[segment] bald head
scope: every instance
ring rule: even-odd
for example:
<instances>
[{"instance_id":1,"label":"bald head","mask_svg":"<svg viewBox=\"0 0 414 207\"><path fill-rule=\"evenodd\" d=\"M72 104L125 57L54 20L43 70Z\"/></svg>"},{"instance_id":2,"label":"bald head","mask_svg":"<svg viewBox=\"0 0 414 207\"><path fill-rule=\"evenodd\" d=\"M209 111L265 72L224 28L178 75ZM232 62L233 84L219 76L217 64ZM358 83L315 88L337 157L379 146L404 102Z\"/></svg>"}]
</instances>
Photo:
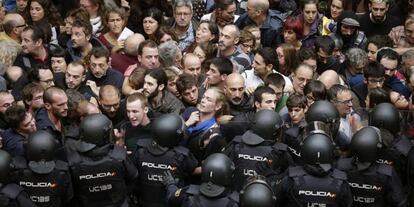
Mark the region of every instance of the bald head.
<instances>
[{"instance_id":1,"label":"bald head","mask_svg":"<svg viewBox=\"0 0 414 207\"><path fill-rule=\"evenodd\" d=\"M5 33L7 34L14 39L19 37L21 32L23 29L26 23L24 19L20 14L14 13L9 13L11 14L7 14L2 22Z\"/></svg>"},{"instance_id":2,"label":"bald head","mask_svg":"<svg viewBox=\"0 0 414 207\"><path fill-rule=\"evenodd\" d=\"M138 53L138 48L141 42L142 42L146 39L145 38L142 34L137 33L128 37L125 41L125 52L130 55L137 55Z\"/></svg>"},{"instance_id":3,"label":"bald head","mask_svg":"<svg viewBox=\"0 0 414 207\"><path fill-rule=\"evenodd\" d=\"M318 80L322 82L328 90L329 89L334 85L339 84L340 84L338 73L333 70L326 70L319 76Z\"/></svg>"},{"instance_id":4,"label":"bald head","mask_svg":"<svg viewBox=\"0 0 414 207\"><path fill-rule=\"evenodd\" d=\"M236 105L240 105L243 101L244 99L245 81L241 74L240 74L236 72L228 75L225 82L225 90L227 99L231 104Z\"/></svg>"},{"instance_id":5,"label":"bald head","mask_svg":"<svg viewBox=\"0 0 414 207\"><path fill-rule=\"evenodd\" d=\"M249 5L251 9L252 8L256 10L259 10L266 14L268 10L270 5L269 4L269 0L248 0L248 7Z\"/></svg>"},{"instance_id":6,"label":"bald head","mask_svg":"<svg viewBox=\"0 0 414 207\"><path fill-rule=\"evenodd\" d=\"M225 29L227 31L232 34L235 38L239 38L240 36L240 32L239 28L236 25L232 24L228 24L230 25L225 25L227 26L223 27L223 31Z\"/></svg>"}]
</instances>

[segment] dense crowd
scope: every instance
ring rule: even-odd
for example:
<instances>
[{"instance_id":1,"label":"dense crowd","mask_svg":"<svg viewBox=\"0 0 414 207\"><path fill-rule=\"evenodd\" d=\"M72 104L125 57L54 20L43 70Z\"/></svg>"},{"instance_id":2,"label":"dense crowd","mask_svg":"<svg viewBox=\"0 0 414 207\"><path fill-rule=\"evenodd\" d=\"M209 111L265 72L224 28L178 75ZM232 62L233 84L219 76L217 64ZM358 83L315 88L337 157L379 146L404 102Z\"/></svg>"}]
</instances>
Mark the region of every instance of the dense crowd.
<instances>
[{"instance_id":1,"label":"dense crowd","mask_svg":"<svg viewBox=\"0 0 414 207\"><path fill-rule=\"evenodd\" d=\"M414 202L414 152L413 148L414 128L414 0L63 0L0 0L0 135L1 139L0 162L0 206L239 206L408 206Z\"/></svg>"}]
</instances>

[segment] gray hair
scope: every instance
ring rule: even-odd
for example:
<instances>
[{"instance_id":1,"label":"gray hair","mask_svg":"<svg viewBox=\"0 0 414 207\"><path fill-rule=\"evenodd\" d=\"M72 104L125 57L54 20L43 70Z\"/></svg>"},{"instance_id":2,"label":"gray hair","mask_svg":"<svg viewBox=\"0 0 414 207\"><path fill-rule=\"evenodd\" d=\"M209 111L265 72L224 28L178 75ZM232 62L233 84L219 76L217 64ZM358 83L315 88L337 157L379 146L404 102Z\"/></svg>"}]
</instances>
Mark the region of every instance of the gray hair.
<instances>
[{"instance_id":1,"label":"gray hair","mask_svg":"<svg viewBox=\"0 0 414 207\"><path fill-rule=\"evenodd\" d=\"M163 43L158 47L159 53L159 58L164 67L167 67L175 65L175 63L177 52L179 52L179 50L176 44L172 41L168 41L168 42Z\"/></svg>"},{"instance_id":2,"label":"gray hair","mask_svg":"<svg viewBox=\"0 0 414 207\"><path fill-rule=\"evenodd\" d=\"M177 7L185 6L190 8L192 12L193 8L192 0L175 0L174 7L173 5L174 14Z\"/></svg>"},{"instance_id":3,"label":"gray hair","mask_svg":"<svg viewBox=\"0 0 414 207\"><path fill-rule=\"evenodd\" d=\"M410 50L409 50L405 52L401 55L401 62L404 63L406 62L404 61L410 60L414 60L414 50L412 49Z\"/></svg>"},{"instance_id":4,"label":"gray hair","mask_svg":"<svg viewBox=\"0 0 414 207\"><path fill-rule=\"evenodd\" d=\"M358 68L358 67L367 65L368 61L368 57L366 52L363 49L359 48L351 48L345 53L346 59L346 60L348 63L348 65L354 68Z\"/></svg>"},{"instance_id":5,"label":"gray hair","mask_svg":"<svg viewBox=\"0 0 414 207\"><path fill-rule=\"evenodd\" d=\"M0 75L2 75L5 73L5 69L13 65L14 62L17 56L21 51L22 50L20 45L15 42L11 40L2 40L4 41L0 41L0 62L5 66L0 71Z\"/></svg>"}]
</instances>

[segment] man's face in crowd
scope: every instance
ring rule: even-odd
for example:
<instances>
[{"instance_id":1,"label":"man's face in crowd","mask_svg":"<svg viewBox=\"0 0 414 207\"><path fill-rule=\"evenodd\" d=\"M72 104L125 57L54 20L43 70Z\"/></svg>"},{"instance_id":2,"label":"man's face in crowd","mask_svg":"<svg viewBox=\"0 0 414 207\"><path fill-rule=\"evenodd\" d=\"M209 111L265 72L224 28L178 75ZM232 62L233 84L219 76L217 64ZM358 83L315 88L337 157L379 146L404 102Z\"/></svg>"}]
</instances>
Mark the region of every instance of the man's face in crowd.
<instances>
[{"instance_id":1,"label":"man's face in crowd","mask_svg":"<svg viewBox=\"0 0 414 207\"><path fill-rule=\"evenodd\" d=\"M265 63L263 58L260 54L256 54L253 61L252 67L255 75L260 77L265 76L268 72L268 70Z\"/></svg>"},{"instance_id":2,"label":"man's face in crowd","mask_svg":"<svg viewBox=\"0 0 414 207\"><path fill-rule=\"evenodd\" d=\"M45 89L46 89L55 85L54 82L54 77L52 71L49 69L39 69L39 71L40 85Z\"/></svg>"},{"instance_id":3,"label":"man's face in crowd","mask_svg":"<svg viewBox=\"0 0 414 207\"><path fill-rule=\"evenodd\" d=\"M264 109L266 109L275 110L277 102L277 98L275 94L265 93L263 93L262 96L262 100L259 104L259 102L255 102L256 110L258 111Z\"/></svg>"},{"instance_id":4,"label":"man's face in crowd","mask_svg":"<svg viewBox=\"0 0 414 207\"><path fill-rule=\"evenodd\" d=\"M352 95L350 91L349 90L337 92L336 100L334 100L334 104L338 110L341 117L345 117L346 115L351 113L353 104L352 103Z\"/></svg>"},{"instance_id":5,"label":"man's face in crowd","mask_svg":"<svg viewBox=\"0 0 414 207\"><path fill-rule=\"evenodd\" d=\"M297 72L292 73L292 82L295 92L297 92L301 94L303 94L303 90L306 84L307 83L312 80L313 75L313 71L310 67L306 66L299 66L299 68L295 71Z\"/></svg>"},{"instance_id":6,"label":"man's face in crowd","mask_svg":"<svg viewBox=\"0 0 414 207\"><path fill-rule=\"evenodd\" d=\"M137 126L141 124L148 111L148 107L142 105L140 100L134 100L136 101L128 102L126 103L127 115L130 122L132 126Z\"/></svg>"},{"instance_id":7,"label":"man's face in crowd","mask_svg":"<svg viewBox=\"0 0 414 207\"><path fill-rule=\"evenodd\" d=\"M374 22L375 23L381 23L384 19L388 10L389 7L388 4L384 1L379 3L372 2L369 4L369 8L371 12L372 18L372 19Z\"/></svg>"},{"instance_id":8,"label":"man's face in crowd","mask_svg":"<svg viewBox=\"0 0 414 207\"><path fill-rule=\"evenodd\" d=\"M234 3L230 5L224 10L218 9L218 13L219 13L218 15L223 19L229 22L232 22L234 20L234 16L236 11L236 4Z\"/></svg>"},{"instance_id":9,"label":"man's face in crowd","mask_svg":"<svg viewBox=\"0 0 414 207\"><path fill-rule=\"evenodd\" d=\"M34 117L33 116L31 113L26 113L24 120L19 124L19 131L26 134L31 134L37 130L37 129Z\"/></svg>"},{"instance_id":10,"label":"man's face in crowd","mask_svg":"<svg viewBox=\"0 0 414 207\"><path fill-rule=\"evenodd\" d=\"M22 38L21 46L24 54L33 54L38 51L41 46L42 46L42 42L41 40L35 41L32 38L33 31L31 30L26 30L28 31L23 31L21 34L21 40Z\"/></svg>"},{"instance_id":11,"label":"man's face in crowd","mask_svg":"<svg viewBox=\"0 0 414 207\"><path fill-rule=\"evenodd\" d=\"M384 83L385 79L384 77L368 77L366 81L367 86L368 90L376 88L382 88Z\"/></svg>"},{"instance_id":12,"label":"man's face in crowd","mask_svg":"<svg viewBox=\"0 0 414 207\"><path fill-rule=\"evenodd\" d=\"M370 62L376 62L376 57L378 49L378 48L375 44L371 43L369 43L367 47L367 51L368 59Z\"/></svg>"},{"instance_id":13,"label":"man's face in crowd","mask_svg":"<svg viewBox=\"0 0 414 207\"><path fill-rule=\"evenodd\" d=\"M138 55L138 59L142 68L147 69L152 69L157 68L160 66L158 48L146 47L144 47L142 53L142 55Z\"/></svg>"},{"instance_id":14,"label":"man's face in crowd","mask_svg":"<svg viewBox=\"0 0 414 207\"><path fill-rule=\"evenodd\" d=\"M200 59L196 56L188 56L190 57L185 57L184 64L184 71L182 72L189 74L193 76L193 77L196 81L198 80L201 73L201 63Z\"/></svg>"},{"instance_id":15,"label":"man's face in crowd","mask_svg":"<svg viewBox=\"0 0 414 207\"><path fill-rule=\"evenodd\" d=\"M30 100L28 104L29 104L32 109L35 110L40 108L44 106L43 97L43 93L45 92L41 91L36 92L32 93L32 100Z\"/></svg>"},{"instance_id":16,"label":"man's face in crowd","mask_svg":"<svg viewBox=\"0 0 414 207\"><path fill-rule=\"evenodd\" d=\"M52 103L45 103L46 108L51 111L54 115L55 116L59 118L63 118L67 116L68 112L68 108L67 103L68 103L68 99L65 93L54 93L52 99Z\"/></svg>"},{"instance_id":17,"label":"man's face in crowd","mask_svg":"<svg viewBox=\"0 0 414 207\"><path fill-rule=\"evenodd\" d=\"M227 99L230 102L234 105L239 105L242 103L243 99L244 92L245 88L244 83L242 80L226 80L225 90Z\"/></svg>"},{"instance_id":18,"label":"man's face in crowd","mask_svg":"<svg viewBox=\"0 0 414 207\"><path fill-rule=\"evenodd\" d=\"M73 26L71 30L72 31L71 35L71 39L73 48L82 48L86 46L89 42L90 36L85 34L83 29L84 28L80 27Z\"/></svg>"},{"instance_id":19,"label":"man's face in crowd","mask_svg":"<svg viewBox=\"0 0 414 207\"><path fill-rule=\"evenodd\" d=\"M183 102L187 103L188 105L195 106L197 104L198 98L198 89L195 85L190 88L185 90L183 90L185 91L181 94Z\"/></svg>"},{"instance_id":20,"label":"man's face in crowd","mask_svg":"<svg viewBox=\"0 0 414 207\"><path fill-rule=\"evenodd\" d=\"M304 119L306 110L304 108L298 107L288 108L288 113L294 124L298 124Z\"/></svg>"},{"instance_id":21,"label":"man's face in crowd","mask_svg":"<svg viewBox=\"0 0 414 207\"><path fill-rule=\"evenodd\" d=\"M144 79L143 94L150 99L158 95L161 89L162 90L164 86L163 85L159 86L156 79L149 75L146 75Z\"/></svg>"},{"instance_id":22,"label":"man's face in crowd","mask_svg":"<svg viewBox=\"0 0 414 207\"><path fill-rule=\"evenodd\" d=\"M386 79L388 79L395 75L397 69L398 63L398 61L396 60L389 59L385 57L383 58L382 58L380 62L384 67L385 71L385 75Z\"/></svg>"},{"instance_id":23,"label":"man's face in crowd","mask_svg":"<svg viewBox=\"0 0 414 207\"><path fill-rule=\"evenodd\" d=\"M14 104L15 101L14 97L10 94L2 94L0 98L0 113L4 114L7 109Z\"/></svg>"},{"instance_id":24,"label":"man's face in crowd","mask_svg":"<svg viewBox=\"0 0 414 207\"><path fill-rule=\"evenodd\" d=\"M238 38L235 37L234 32L234 28L231 26L225 26L220 33L218 46L221 51L225 51L226 50L234 47L238 42Z\"/></svg>"},{"instance_id":25,"label":"man's face in crowd","mask_svg":"<svg viewBox=\"0 0 414 207\"><path fill-rule=\"evenodd\" d=\"M278 102L283 95L283 92L284 88L282 87L280 87L270 84L267 86L269 87L274 90L274 91L276 95L276 101Z\"/></svg>"},{"instance_id":26,"label":"man's face in crowd","mask_svg":"<svg viewBox=\"0 0 414 207\"><path fill-rule=\"evenodd\" d=\"M208 70L206 74L207 74L207 80L209 85L211 86L215 86L219 84L220 82L224 81L225 78L223 78L218 69L214 64L210 64L209 70Z\"/></svg>"},{"instance_id":27,"label":"man's face in crowd","mask_svg":"<svg viewBox=\"0 0 414 207\"><path fill-rule=\"evenodd\" d=\"M408 41L410 44L414 44L414 23L409 23L411 24L406 24L404 28L405 36Z\"/></svg>"},{"instance_id":28,"label":"man's face in crowd","mask_svg":"<svg viewBox=\"0 0 414 207\"><path fill-rule=\"evenodd\" d=\"M190 24L192 17L192 12L191 8L190 8L186 6L178 6L180 7L176 7L175 13L174 15L176 23L179 27L188 27Z\"/></svg>"},{"instance_id":29,"label":"man's face in crowd","mask_svg":"<svg viewBox=\"0 0 414 207\"><path fill-rule=\"evenodd\" d=\"M84 66L80 65L75 65L77 66L71 65L69 65L65 74L65 80L67 88L72 89L77 89L82 83L85 79L85 70Z\"/></svg>"},{"instance_id":30,"label":"man's face in crowd","mask_svg":"<svg viewBox=\"0 0 414 207\"><path fill-rule=\"evenodd\" d=\"M54 72L54 73L61 72L66 72L67 64L64 57L51 57L51 62L52 68Z\"/></svg>"},{"instance_id":31,"label":"man's face in crowd","mask_svg":"<svg viewBox=\"0 0 414 207\"><path fill-rule=\"evenodd\" d=\"M106 75L107 70L109 69L110 61L105 57L95 57L93 54L90 58L90 69L93 76L97 78L101 78Z\"/></svg>"},{"instance_id":32,"label":"man's face in crowd","mask_svg":"<svg viewBox=\"0 0 414 207\"><path fill-rule=\"evenodd\" d=\"M120 97L118 96L114 96L106 95L99 98L99 103L101 107L103 113L107 115L109 117L115 117L117 113L120 106Z\"/></svg>"},{"instance_id":33,"label":"man's face in crowd","mask_svg":"<svg viewBox=\"0 0 414 207\"><path fill-rule=\"evenodd\" d=\"M349 40L352 36L354 33L356 29L354 26L347 25L343 24L341 24L340 31L341 29L342 38L343 36L344 40Z\"/></svg>"},{"instance_id":34,"label":"man's face in crowd","mask_svg":"<svg viewBox=\"0 0 414 207\"><path fill-rule=\"evenodd\" d=\"M197 107L200 112L205 113L214 113L218 111L222 106L222 104L217 102L217 96L216 92L211 89L208 89L204 94L200 102Z\"/></svg>"}]
</instances>

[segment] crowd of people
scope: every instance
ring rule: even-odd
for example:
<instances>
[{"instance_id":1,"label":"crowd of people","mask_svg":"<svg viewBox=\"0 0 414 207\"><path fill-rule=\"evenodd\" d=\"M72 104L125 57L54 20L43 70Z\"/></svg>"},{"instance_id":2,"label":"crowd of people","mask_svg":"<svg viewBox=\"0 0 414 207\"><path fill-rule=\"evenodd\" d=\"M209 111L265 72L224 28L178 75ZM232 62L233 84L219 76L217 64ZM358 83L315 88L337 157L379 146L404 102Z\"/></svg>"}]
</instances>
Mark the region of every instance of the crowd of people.
<instances>
[{"instance_id":1,"label":"crowd of people","mask_svg":"<svg viewBox=\"0 0 414 207\"><path fill-rule=\"evenodd\" d=\"M187 206L406 206L414 205L414 1L407 0L66 0L2 0L0 4L0 206L140 206L144 207Z\"/></svg>"}]
</instances>

